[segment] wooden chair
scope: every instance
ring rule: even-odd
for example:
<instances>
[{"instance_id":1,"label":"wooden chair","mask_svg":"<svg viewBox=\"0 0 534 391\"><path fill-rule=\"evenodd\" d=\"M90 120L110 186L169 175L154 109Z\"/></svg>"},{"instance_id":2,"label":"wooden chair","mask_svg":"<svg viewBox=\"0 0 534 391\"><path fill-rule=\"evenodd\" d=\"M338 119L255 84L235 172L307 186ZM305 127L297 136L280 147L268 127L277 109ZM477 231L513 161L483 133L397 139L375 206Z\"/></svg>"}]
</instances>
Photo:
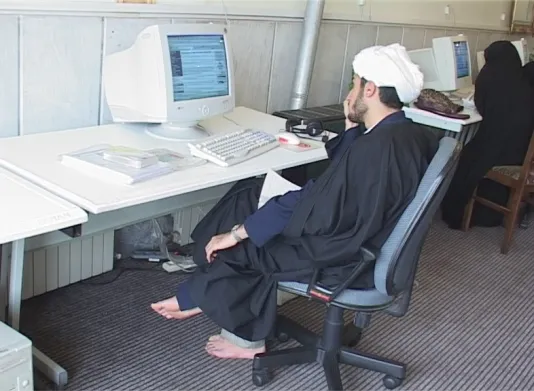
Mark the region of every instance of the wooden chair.
<instances>
[{"instance_id":1,"label":"wooden chair","mask_svg":"<svg viewBox=\"0 0 534 391\"><path fill-rule=\"evenodd\" d=\"M501 247L501 253L506 254L508 253L512 239L514 229L517 223L518 213L522 202L528 202L534 204L533 200L530 196L534 191L534 134L531 139L527 153L522 166L498 166L494 167L487 173L485 177L510 188L510 193L506 208L502 206L477 195L476 189L470 201L466 207L463 222L463 230L468 231L475 201L505 215L505 235Z\"/></svg>"}]
</instances>

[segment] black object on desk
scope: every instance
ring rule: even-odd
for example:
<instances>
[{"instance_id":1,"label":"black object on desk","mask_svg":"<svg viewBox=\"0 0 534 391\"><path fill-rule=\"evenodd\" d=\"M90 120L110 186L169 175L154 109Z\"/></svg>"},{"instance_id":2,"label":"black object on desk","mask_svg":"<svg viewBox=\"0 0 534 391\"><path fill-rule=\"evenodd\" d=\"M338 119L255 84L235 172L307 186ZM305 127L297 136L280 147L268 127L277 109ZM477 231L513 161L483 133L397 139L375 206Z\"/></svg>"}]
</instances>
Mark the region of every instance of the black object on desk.
<instances>
[{"instance_id":1,"label":"black object on desk","mask_svg":"<svg viewBox=\"0 0 534 391\"><path fill-rule=\"evenodd\" d=\"M342 103L332 105L301 109L280 111L272 114L278 117L300 121L304 120L308 121L313 120L318 120L323 124L323 128L334 133L339 133L345 130L344 127L344 123L345 117Z\"/></svg>"},{"instance_id":2,"label":"black object on desk","mask_svg":"<svg viewBox=\"0 0 534 391\"><path fill-rule=\"evenodd\" d=\"M272 115L286 119L290 119L298 121L302 121L319 120L322 124L324 129L337 134L342 133L345 129L345 117L342 103L324 106L275 112ZM283 177L299 186L303 186L308 180L316 178L328 167L329 161L326 160L287 169L282 172Z\"/></svg>"}]
</instances>

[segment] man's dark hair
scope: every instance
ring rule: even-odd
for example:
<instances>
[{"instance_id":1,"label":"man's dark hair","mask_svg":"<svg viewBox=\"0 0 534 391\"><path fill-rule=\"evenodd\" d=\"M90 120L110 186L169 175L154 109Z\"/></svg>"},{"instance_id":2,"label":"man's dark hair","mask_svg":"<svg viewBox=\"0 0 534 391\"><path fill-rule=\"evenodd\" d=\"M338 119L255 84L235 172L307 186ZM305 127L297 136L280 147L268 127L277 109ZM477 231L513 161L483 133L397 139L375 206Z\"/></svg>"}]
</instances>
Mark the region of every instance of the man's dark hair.
<instances>
[{"instance_id":1,"label":"man's dark hair","mask_svg":"<svg viewBox=\"0 0 534 391\"><path fill-rule=\"evenodd\" d=\"M379 98L382 103L389 108L399 110L403 108L403 103L401 102L396 90L394 87L378 87L379 91ZM362 89L368 81L361 77L360 86Z\"/></svg>"}]
</instances>

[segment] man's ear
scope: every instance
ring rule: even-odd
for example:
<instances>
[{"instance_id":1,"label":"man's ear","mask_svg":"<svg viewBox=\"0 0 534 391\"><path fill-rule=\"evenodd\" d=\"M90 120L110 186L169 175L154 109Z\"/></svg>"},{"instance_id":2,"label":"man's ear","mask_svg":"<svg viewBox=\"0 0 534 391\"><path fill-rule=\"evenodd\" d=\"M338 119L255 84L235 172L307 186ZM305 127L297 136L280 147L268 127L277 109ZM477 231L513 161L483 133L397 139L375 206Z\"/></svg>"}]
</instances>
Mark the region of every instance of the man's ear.
<instances>
[{"instance_id":1,"label":"man's ear","mask_svg":"<svg viewBox=\"0 0 534 391\"><path fill-rule=\"evenodd\" d=\"M364 87L364 94L367 98L371 98L373 96L378 93L378 88L374 82L368 81Z\"/></svg>"}]
</instances>

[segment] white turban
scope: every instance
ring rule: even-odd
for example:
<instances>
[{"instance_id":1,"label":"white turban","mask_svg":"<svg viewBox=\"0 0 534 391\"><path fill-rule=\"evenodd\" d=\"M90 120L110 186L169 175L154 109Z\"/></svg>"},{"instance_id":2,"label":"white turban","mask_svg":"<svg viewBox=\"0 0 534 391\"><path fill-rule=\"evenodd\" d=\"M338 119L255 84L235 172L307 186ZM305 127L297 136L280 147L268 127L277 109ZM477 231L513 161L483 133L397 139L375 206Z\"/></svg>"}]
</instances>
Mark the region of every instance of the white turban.
<instances>
[{"instance_id":1,"label":"white turban","mask_svg":"<svg viewBox=\"0 0 534 391\"><path fill-rule=\"evenodd\" d=\"M402 103L409 103L415 100L419 95L423 87L423 75L418 66L411 61L405 48L398 44L393 44L388 46L375 46L364 49L355 56L353 63L353 67L354 73L360 77L372 82L378 87L394 87Z\"/></svg>"}]
</instances>

